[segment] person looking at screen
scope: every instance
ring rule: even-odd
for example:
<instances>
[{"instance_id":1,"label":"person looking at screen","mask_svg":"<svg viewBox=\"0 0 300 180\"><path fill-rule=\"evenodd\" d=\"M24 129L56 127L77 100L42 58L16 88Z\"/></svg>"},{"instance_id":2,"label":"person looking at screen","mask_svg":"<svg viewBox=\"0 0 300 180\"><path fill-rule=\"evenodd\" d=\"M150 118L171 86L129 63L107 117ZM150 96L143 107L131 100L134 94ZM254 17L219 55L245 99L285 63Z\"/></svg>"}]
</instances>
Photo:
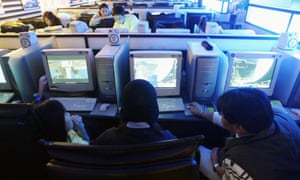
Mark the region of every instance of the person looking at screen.
<instances>
[{"instance_id":1,"label":"person looking at screen","mask_svg":"<svg viewBox=\"0 0 300 180\"><path fill-rule=\"evenodd\" d=\"M130 82L126 85L123 92L121 97L120 124L116 127L111 128L105 131L93 140L92 139L91 144L104 145L116 145L137 144L172 139L177 139L170 131L161 129L157 121L158 121L159 110L158 107L156 91L154 87L146 80L137 79Z\"/></svg>"},{"instance_id":2,"label":"person looking at screen","mask_svg":"<svg viewBox=\"0 0 300 180\"><path fill-rule=\"evenodd\" d=\"M111 12L108 5L105 3L103 3L99 5L99 9L97 14L93 15L89 22L89 26L95 26L99 24L100 24L101 20L101 19L108 18L113 18L111 14Z\"/></svg>"},{"instance_id":3,"label":"person looking at screen","mask_svg":"<svg viewBox=\"0 0 300 180\"><path fill-rule=\"evenodd\" d=\"M46 140L53 141L64 141L72 143L83 144L89 144L89 136L86 130L81 116L77 115L70 115L70 113L66 111L63 105L59 101L53 100L46 100L41 103L34 106L34 112L36 113L41 129L41 138Z\"/></svg>"},{"instance_id":4,"label":"person looking at screen","mask_svg":"<svg viewBox=\"0 0 300 180\"><path fill-rule=\"evenodd\" d=\"M123 6L114 6L112 10L112 14L114 18L115 22L113 28L124 28L128 29L128 32L137 32L137 28L139 20L138 19L135 15L131 14L126 14L125 10Z\"/></svg>"},{"instance_id":5,"label":"person looking at screen","mask_svg":"<svg viewBox=\"0 0 300 180\"><path fill-rule=\"evenodd\" d=\"M43 18L44 22L48 25L46 26L53 26L62 25L62 23L59 17L56 16L53 12L49 11L45 11L43 14Z\"/></svg>"},{"instance_id":6,"label":"person looking at screen","mask_svg":"<svg viewBox=\"0 0 300 180\"><path fill-rule=\"evenodd\" d=\"M215 147L211 150L200 145L201 158L200 163L200 172L210 179L298 179L300 175L300 129L294 121L284 120L280 118L273 118L273 110L268 96L261 90L253 88L237 88L226 92L220 96L217 102L217 106L218 112L210 113L201 111L199 104L195 102L191 103L190 109L193 114L200 117L205 118L235 134L235 137L228 138L224 147L220 148Z\"/></svg>"}]
</instances>

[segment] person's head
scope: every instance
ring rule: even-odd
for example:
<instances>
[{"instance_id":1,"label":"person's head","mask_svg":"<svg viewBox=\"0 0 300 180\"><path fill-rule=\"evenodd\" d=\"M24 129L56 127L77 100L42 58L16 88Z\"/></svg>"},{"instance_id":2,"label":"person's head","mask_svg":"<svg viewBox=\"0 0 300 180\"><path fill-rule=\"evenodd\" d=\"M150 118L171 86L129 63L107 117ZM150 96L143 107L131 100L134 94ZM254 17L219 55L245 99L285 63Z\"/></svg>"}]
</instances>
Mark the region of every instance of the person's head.
<instances>
[{"instance_id":1,"label":"person's head","mask_svg":"<svg viewBox=\"0 0 300 180\"><path fill-rule=\"evenodd\" d=\"M109 7L106 3L103 3L99 5L99 15L102 17L110 16L111 14Z\"/></svg>"},{"instance_id":2,"label":"person's head","mask_svg":"<svg viewBox=\"0 0 300 180\"><path fill-rule=\"evenodd\" d=\"M119 23L120 24L124 24L126 18L125 15L125 10L123 6L114 6L112 10L112 14L114 18L115 22Z\"/></svg>"},{"instance_id":3,"label":"person's head","mask_svg":"<svg viewBox=\"0 0 300 180\"><path fill-rule=\"evenodd\" d=\"M225 128L236 133L240 133L239 128L245 129L247 133L255 134L271 126L273 122L273 112L271 104L269 98L263 91L253 88L238 88L226 92L220 96L217 102L217 110L221 113L222 117L222 122Z\"/></svg>"},{"instance_id":4,"label":"person's head","mask_svg":"<svg viewBox=\"0 0 300 180\"><path fill-rule=\"evenodd\" d=\"M134 80L128 83L125 87L122 93L121 100L121 107L120 116L122 121L126 122L130 121L137 122L144 122L153 123L157 122L159 112L157 100L157 96L155 88L148 81L139 79L138 80Z\"/></svg>"},{"instance_id":5,"label":"person's head","mask_svg":"<svg viewBox=\"0 0 300 180\"><path fill-rule=\"evenodd\" d=\"M73 123L70 117L70 114L66 111L64 107L59 101L53 100L47 100L39 104L34 107L34 111L36 114L40 123L41 127L41 138L48 140L55 141L66 141L67 135L67 130L73 128Z\"/></svg>"},{"instance_id":6,"label":"person's head","mask_svg":"<svg viewBox=\"0 0 300 180\"><path fill-rule=\"evenodd\" d=\"M54 13L50 11L47 11L43 13L43 19L45 23L49 26L62 25L61 21L60 20Z\"/></svg>"}]
</instances>

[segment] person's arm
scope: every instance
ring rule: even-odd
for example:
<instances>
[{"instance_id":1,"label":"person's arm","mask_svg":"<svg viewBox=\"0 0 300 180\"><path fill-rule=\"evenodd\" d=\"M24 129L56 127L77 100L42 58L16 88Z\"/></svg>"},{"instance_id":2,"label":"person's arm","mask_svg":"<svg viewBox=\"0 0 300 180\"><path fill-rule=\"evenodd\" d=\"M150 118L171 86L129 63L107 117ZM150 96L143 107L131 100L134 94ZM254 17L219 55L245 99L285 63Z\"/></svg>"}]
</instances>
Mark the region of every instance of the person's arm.
<instances>
[{"instance_id":1,"label":"person's arm","mask_svg":"<svg viewBox=\"0 0 300 180\"><path fill-rule=\"evenodd\" d=\"M82 117L78 115L73 115L71 116L73 123L74 121L74 129L77 129L78 134L85 140L87 141L91 141L90 140L89 136L84 126L84 124L82 120Z\"/></svg>"},{"instance_id":2,"label":"person's arm","mask_svg":"<svg viewBox=\"0 0 300 180\"><path fill-rule=\"evenodd\" d=\"M213 168L213 169L221 178L224 174L225 173L220 161L219 162L218 154L219 148L216 147L212 149L211 152L211 161Z\"/></svg>"},{"instance_id":3,"label":"person's arm","mask_svg":"<svg viewBox=\"0 0 300 180\"><path fill-rule=\"evenodd\" d=\"M193 103L189 104L190 107L189 108L193 115L201 117L210 121L215 124L220 126L223 127L223 125L221 119L222 118L220 114L217 112L208 112L204 111L201 109L201 105L200 104L196 102L191 102Z\"/></svg>"},{"instance_id":4,"label":"person's arm","mask_svg":"<svg viewBox=\"0 0 300 180\"><path fill-rule=\"evenodd\" d=\"M138 19L135 15L131 14L132 15L125 17L127 18L131 18L129 20L130 26L128 30L130 31L128 32L137 32L138 30L138 24L139 20Z\"/></svg>"},{"instance_id":5,"label":"person's arm","mask_svg":"<svg viewBox=\"0 0 300 180\"><path fill-rule=\"evenodd\" d=\"M100 24L101 18L99 14L98 13L94 15L93 15L89 22L89 26L97 26L95 25Z\"/></svg>"}]
</instances>

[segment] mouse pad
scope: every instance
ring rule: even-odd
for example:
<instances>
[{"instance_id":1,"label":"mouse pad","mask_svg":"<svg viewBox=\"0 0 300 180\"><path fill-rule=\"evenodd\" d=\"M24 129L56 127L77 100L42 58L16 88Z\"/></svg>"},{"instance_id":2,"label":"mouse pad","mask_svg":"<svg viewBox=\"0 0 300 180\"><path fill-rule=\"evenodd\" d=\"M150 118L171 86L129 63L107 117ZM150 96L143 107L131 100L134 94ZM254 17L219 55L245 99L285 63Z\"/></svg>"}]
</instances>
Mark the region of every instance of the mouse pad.
<instances>
[{"instance_id":1,"label":"mouse pad","mask_svg":"<svg viewBox=\"0 0 300 180\"><path fill-rule=\"evenodd\" d=\"M115 104L110 104L109 108L105 111L99 111L99 110L101 103L97 103L93 111L89 113L92 115L105 116L116 116L117 112L117 105Z\"/></svg>"}]
</instances>

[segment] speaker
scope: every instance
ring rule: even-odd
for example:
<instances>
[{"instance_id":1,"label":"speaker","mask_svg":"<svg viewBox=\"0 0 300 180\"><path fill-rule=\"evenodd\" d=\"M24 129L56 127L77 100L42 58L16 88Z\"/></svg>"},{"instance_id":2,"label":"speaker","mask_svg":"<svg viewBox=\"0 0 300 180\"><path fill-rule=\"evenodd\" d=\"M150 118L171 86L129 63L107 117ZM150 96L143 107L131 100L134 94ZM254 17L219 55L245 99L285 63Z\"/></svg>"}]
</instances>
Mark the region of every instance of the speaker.
<instances>
[{"instance_id":1,"label":"speaker","mask_svg":"<svg viewBox=\"0 0 300 180\"><path fill-rule=\"evenodd\" d=\"M32 32L20 32L19 35L20 43L23 48L25 48L29 47L34 44L37 44L38 42L37 36L36 33L31 31Z\"/></svg>"},{"instance_id":2,"label":"speaker","mask_svg":"<svg viewBox=\"0 0 300 180\"><path fill-rule=\"evenodd\" d=\"M20 43L23 48L25 48L29 47L34 44L38 43L38 41L37 36L35 32L31 31L32 32L20 32L19 35Z\"/></svg>"},{"instance_id":3,"label":"speaker","mask_svg":"<svg viewBox=\"0 0 300 180\"><path fill-rule=\"evenodd\" d=\"M120 34L118 30L116 29L110 29L108 34L108 38L110 45L115 46L119 45L120 43Z\"/></svg>"},{"instance_id":4,"label":"speaker","mask_svg":"<svg viewBox=\"0 0 300 180\"><path fill-rule=\"evenodd\" d=\"M298 45L297 34L296 32L287 32L285 33L281 33L278 41L278 48L282 49L287 50L295 49L297 46Z\"/></svg>"}]
</instances>

